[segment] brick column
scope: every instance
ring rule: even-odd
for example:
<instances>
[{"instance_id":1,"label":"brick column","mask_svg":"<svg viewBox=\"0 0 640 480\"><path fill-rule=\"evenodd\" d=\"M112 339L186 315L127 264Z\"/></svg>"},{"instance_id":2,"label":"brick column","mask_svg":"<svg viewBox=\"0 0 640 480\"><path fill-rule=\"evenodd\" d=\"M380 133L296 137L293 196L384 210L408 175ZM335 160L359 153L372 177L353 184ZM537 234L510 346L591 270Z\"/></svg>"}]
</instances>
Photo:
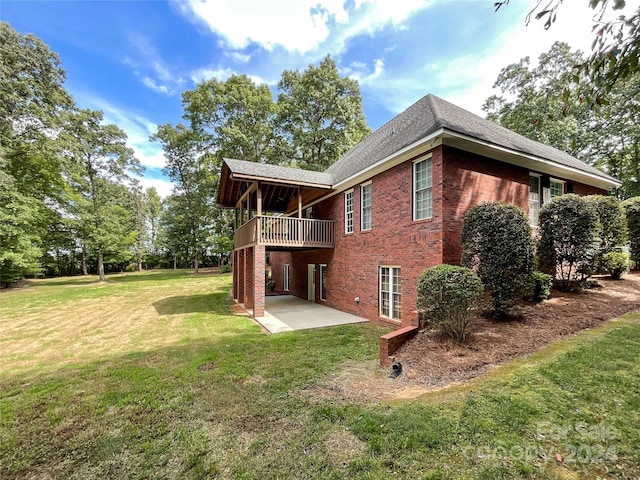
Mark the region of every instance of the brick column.
<instances>
[{"instance_id":1,"label":"brick column","mask_svg":"<svg viewBox=\"0 0 640 480\"><path fill-rule=\"evenodd\" d=\"M245 253L244 263L245 267L244 286L245 300L244 305L246 309L253 309L254 305L254 246L244 249Z\"/></svg>"},{"instance_id":2,"label":"brick column","mask_svg":"<svg viewBox=\"0 0 640 480\"><path fill-rule=\"evenodd\" d=\"M238 300L238 279L239 275L238 268L238 251L234 250L232 253L232 277L233 281L232 286L232 297L234 300Z\"/></svg>"},{"instance_id":3,"label":"brick column","mask_svg":"<svg viewBox=\"0 0 640 480\"><path fill-rule=\"evenodd\" d=\"M238 302L244 304L245 302L245 279L246 275L245 254L245 249L241 249L237 251L238 256L237 261L237 270L238 274L237 283L237 298Z\"/></svg>"},{"instance_id":4,"label":"brick column","mask_svg":"<svg viewBox=\"0 0 640 480\"><path fill-rule=\"evenodd\" d=\"M254 317L260 317L264 316L265 306L265 283L266 261L266 250L264 245L256 245L253 249L253 292L254 298L253 303L254 313Z\"/></svg>"}]
</instances>

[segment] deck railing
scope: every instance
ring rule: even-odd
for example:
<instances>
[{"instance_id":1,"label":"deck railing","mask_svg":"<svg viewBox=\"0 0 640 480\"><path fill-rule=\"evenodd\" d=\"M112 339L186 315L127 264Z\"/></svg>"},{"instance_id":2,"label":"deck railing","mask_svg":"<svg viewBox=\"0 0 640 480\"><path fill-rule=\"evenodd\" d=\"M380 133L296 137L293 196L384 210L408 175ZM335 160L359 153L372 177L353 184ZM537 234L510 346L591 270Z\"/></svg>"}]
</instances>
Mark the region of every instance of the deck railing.
<instances>
[{"instance_id":1,"label":"deck railing","mask_svg":"<svg viewBox=\"0 0 640 480\"><path fill-rule=\"evenodd\" d=\"M235 231L235 247L237 248L259 244L263 244L267 246L293 247L333 248L334 241L335 222L327 220L308 219L304 218L272 216L256 216Z\"/></svg>"}]
</instances>

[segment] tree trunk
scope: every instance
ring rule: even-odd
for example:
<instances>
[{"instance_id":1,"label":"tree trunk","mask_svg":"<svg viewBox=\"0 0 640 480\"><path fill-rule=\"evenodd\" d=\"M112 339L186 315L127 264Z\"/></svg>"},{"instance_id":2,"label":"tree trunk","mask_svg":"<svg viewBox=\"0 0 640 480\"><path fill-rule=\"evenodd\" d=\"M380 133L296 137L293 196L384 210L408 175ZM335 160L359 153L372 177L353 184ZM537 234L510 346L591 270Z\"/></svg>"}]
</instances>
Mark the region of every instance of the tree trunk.
<instances>
[{"instance_id":1,"label":"tree trunk","mask_svg":"<svg viewBox=\"0 0 640 480\"><path fill-rule=\"evenodd\" d=\"M173 260L173 269L176 270L177 268L177 254L174 253Z\"/></svg>"},{"instance_id":2,"label":"tree trunk","mask_svg":"<svg viewBox=\"0 0 640 480\"><path fill-rule=\"evenodd\" d=\"M199 273L198 258L198 254L197 249L194 254L194 272L195 274Z\"/></svg>"},{"instance_id":3,"label":"tree trunk","mask_svg":"<svg viewBox=\"0 0 640 480\"><path fill-rule=\"evenodd\" d=\"M99 281L103 282L107 280L106 279L104 271L103 256L103 247L104 246L100 245L98 251L98 269Z\"/></svg>"},{"instance_id":4,"label":"tree trunk","mask_svg":"<svg viewBox=\"0 0 640 480\"><path fill-rule=\"evenodd\" d=\"M86 249L84 245L83 245L81 249L82 261L82 271L84 276L88 275L87 261L86 254Z\"/></svg>"},{"instance_id":5,"label":"tree trunk","mask_svg":"<svg viewBox=\"0 0 640 480\"><path fill-rule=\"evenodd\" d=\"M138 254L138 271L141 272L142 270L142 256L139 252Z\"/></svg>"}]
</instances>

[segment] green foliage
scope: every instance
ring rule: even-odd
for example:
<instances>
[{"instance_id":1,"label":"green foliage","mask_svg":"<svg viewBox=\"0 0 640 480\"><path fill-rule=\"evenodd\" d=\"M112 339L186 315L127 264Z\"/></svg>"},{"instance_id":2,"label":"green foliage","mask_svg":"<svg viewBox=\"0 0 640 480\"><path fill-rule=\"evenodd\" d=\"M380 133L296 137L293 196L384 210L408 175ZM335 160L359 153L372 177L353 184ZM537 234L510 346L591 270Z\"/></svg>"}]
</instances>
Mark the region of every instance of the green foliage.
<instances>
[{"instance_id":1,"label":"green foliage","mask_svg":"<svg viewBox=\"0 0 640 480\"><path fill-rule=\"evenodd\" d=\"M628 199L621 204L625 210L630 248L630 252L631 260L638 264L640 261L640 196Z\"/></svg>"},{"instance_id":2,"label":"green foliage","mask_svg":"<svg viewBox=\"0 0 640 480\"><path fill-rule=\"evenodd\" d=\"M41 268L41 257L44 252L42 242L55 218L62 209L65 185L63 174L64 163L60 156L61 146L50 132L60 130L64 112L72 106L71 98L62 86L65 75L58 57L41 41L32 35L21 35L5 22L0 22L0 124L0 275L2 283L9 283L23 276L38 273Z\"/></svg>"},{"instance_id":3,"label":"green foliage","mask_svg":"<svg viewBox=\"0 0 640 480\"><path fill-rule=\"evenodd\" d=\"M346 77L341 77L334 61L328 56L316 67L310 64L305 72L295 71L284 71L279 86L277 123L283 134L287 144L285 158L294 159L297 165L305 169L323 171L370 133L362 109L362 98L357 80Z\"/></svg>"},{"instance_id":4,"label":"green foliage","mask_svg":"<svg viewBox=\"0 0 640 480\"><path fill-rule=\"evenodd\" d=\"M130 252L135 242L135 233L136 223L129 213L133 210L130 191L121 182L129 179L129 173L141 173L142 167L126 144L127 135L114 124L103 125L103 112L87 110L77 110L69 115L68 122L65 130L61 136L68 146L66 155L73 166L71 181L75 196L74 205L83 244L96 252L98 273L101 281L105 281L104 260L106 254L116 255L118 263L128 260L127 255L123 255L123 250Z\"/></svg>"},{"instance_id":5,"label":"green foliage","mask_svg":"<svg viewBox=\"0 0 640 480\"><path fill-rule=\"evenodd\" d=\"M427 323L439 325L444 331L448 335L462 343L465 341L465 330L471 318L471 312L474 308L483 291L482 282L475 273L467 268L443 264L428 268L422 272L418 279L417 290L417 308L422 318Z\"/></svg>"},{"instance_id":6,"label":"green foliage","mask_svg":"<svg viewBox=\"0 0 640 480\"><path fill-rule=\"evenodd\" d=\"M267 85L257 85L246 75L233 75L225 81L211 79L198 84L194 89L183 92L184 118L189 121L191 133L194 135L193 140L197 140L199 149L216 157L215 163L219 166L224 157L264 163L277 162L275 147L280 144L273 127L273 120L276 109L271 91ZM163 136L157 140L166 141L166 128L162 126L157 135ZM179 125L178 129L185 128Z\"/></svg>"},{"instance_id":7,"label":"green foliage","mask_svg":"<svg viewBox=\"0 0 640 480\"><path fill-rule=\"evenodd\" d=\"M603 273L605 269L603 262L603 257L608 253L612 252L626 244L627 238L627 229L625 211L620 201L613 196L593 195L585 198L592 203L598 218L598 225L599 247L593 262L596 273Z\"/></svg>"},{"instance_id":8,"label":"green foliage","mask_svg":"<svg viewBox=\"0 0 640 480\"><path fill-rule=\"evenodd\" d=\"M462 249L462 264L475 272L482 281L486 291L490 292L494 311L498 314L506 313L515 303L527 286L533 269L534 245L528 221L522 209L514 205L496 202L489 202L470 208L465 215L461 237Z\"/></svg>"},{"instance_id":9,"label":"green foliage","mask_svg":"<svg viewBox=\"0 0 640 480\"><path fill-rule=\"evenodd\" d=\"M604 254L602 259L603 271L611 275L614 280L618 280L621 279L622 275L629 272L629 254L622 252L609 252Z\"/></svg>"},{"instance_id":10,"label":"green foliage","mask_svg":"<svg viewBox=\"0 0 640 480\"><path fill-rule=\"evenodd\" d=\"M621 14L617 12L626 6L626 0L583 0L589 7L595 11L593 28L594 36L592 44L592 53L585 61L575 65L576 71L587 78L588 82L578 88L576 92L584 103L590 105L602 105L607 103L608 99L607 95L616 87L640 71L639 59L640 55L640 6L628 14ZM555 21L563 0L551 0L541 5L540 1L527 15L527 24L535 13L535 18L544 20L544 28L549 29ZM502 5L509 4L509 0L501 0L494 3L497 11ZM613 19L606 21L602 20L608 13Z\"/></svg>"},{"instance_id":11,"label":"green foliage","mask_svg":"<svg viewBox=\"0 0 640 480\"><path fill-rule=\"evenodd\" d=\"M525 298L536 302L540 302L550 297L551 291L553 284L553 276L537 271L533 271L529 278Z\"/></svg>"},{"instance_id":12,"label":"green foliage","mask_svg":"<svg viewBox=\"0 0 640 480\"><path fill-rule=\"evenodd\" d=\"M581 287L592 272L592 262L598 250L599 243L598 232L598 217L593 204L584 197L573 194L568 194L554 198L542 207L540 214L540 224L538 248L538 253L541 271L559 279L563 288L570 288Z\"/></svg>"},{"instance_id":13,"label":"green foliage","mask_svg":"<svg viewBox=\"0 0 640 480\"><path fill-rule=\"evenodd\" d=\"M577 90L589 88L590 80L587 76L576 71L575 66L587 62L581 51L573 51L566 43L555 43L548 52L541 54L536 64L527 57L502 69L494 85L501 90L501 94L488 97L483 107L489 119L525 136L552 146L569 153L621 180L623 184L617 193L621 198L640 195L640 124L637 120L640 110L640 104L634 100L640 93L640 72L636 72L625 81L615 85L608 94L608 102L594 109L578 94Z\"/></svg>"}]
</instances>

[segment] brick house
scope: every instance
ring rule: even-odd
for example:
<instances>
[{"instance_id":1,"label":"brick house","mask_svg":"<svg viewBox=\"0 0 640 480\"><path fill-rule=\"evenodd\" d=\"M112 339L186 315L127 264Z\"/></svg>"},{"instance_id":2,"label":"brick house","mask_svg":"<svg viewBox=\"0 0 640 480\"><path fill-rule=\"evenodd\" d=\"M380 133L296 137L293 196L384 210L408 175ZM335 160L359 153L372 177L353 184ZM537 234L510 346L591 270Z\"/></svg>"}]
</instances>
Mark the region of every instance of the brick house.
<instances>
[{"instance_id":1,"label":"brick house","mask_svg":"<svg viewBox=\"0 0 640 480\"><path fill-rule=\"evenodd\" d=\"M551 198L564 193L603 194L621 182L559 150L526 138L432 95L427 95L365 139L323 173L228 159L223 162L218 198L219 206L236 209L236 226L233 259L233 297L253 310L256 317L264 316L266 263L268 257L277 292L284 292L390 326L405 327L415 324L416 281L425 268L442 263L459 264L461 255L459 239L464 214L471 207L485 201L503 201L518 205L528 214L532 226L536 226L540 207Z\"/></svg>"}]
</instances>

